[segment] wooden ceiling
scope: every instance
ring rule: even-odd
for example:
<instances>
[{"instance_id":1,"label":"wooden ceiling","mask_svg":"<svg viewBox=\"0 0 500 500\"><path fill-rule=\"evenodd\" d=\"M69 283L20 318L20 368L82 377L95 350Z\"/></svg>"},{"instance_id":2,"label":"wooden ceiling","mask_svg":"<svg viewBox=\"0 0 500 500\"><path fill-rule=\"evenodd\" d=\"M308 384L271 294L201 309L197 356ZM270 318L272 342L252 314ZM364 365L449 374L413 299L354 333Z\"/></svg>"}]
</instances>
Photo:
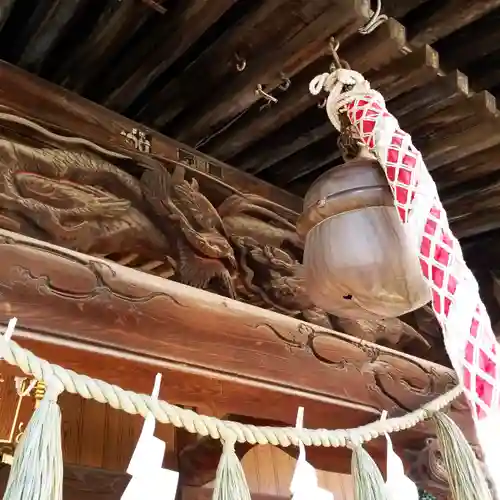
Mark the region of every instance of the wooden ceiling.
<instances>
[{"instance_id":1,"label":"wooden ceiling","mask_svg":"<svg viewBox=\"0 0 500 500\"><path fill-rule=\"evenodd\" d=\"M495 323L500 317L500 309L494 298L491 272L500 269L496 258L500 232L500 130L496 97L500 97L500 0L382 0L382 10L390 19L367 36L357 32L370 18L369 0L94 0L24 0L3 0L0 9L0 58L10 62L199 149L215 157L300 196L320 173L342 162L336 143L336 134L319 105L321 100L308 95L308 83L313 76L328 69L331 59L327 42L333 34L341 43L340 56L365 75L386 97L388 106L415 140L436 180L456 234L462 239L466 256L480 280ZM258 88L273 96L277 102L269 104Z\"/></svg>"}]
</instances>

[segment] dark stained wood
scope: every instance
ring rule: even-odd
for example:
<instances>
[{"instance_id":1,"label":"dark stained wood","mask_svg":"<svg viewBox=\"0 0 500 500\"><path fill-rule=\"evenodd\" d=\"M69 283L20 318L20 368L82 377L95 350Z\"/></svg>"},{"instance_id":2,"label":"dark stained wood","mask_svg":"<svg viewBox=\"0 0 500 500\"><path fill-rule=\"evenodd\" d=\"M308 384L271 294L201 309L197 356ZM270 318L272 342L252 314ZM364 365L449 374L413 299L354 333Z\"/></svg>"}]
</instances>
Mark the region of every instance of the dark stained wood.
<instances>
[{"instance_id":1,"label":"dark stained wood","mask_svg":"<svg viewBox=\"0 0 500 500\"><path fill-rule=\"evenodd\" d=\"M122 0L118 2L108 2L88 36L78 45L74 49L66 60L61 64L53 78L58 84L81 93L88 88L88 84L94 81L95 77L111 63L111 59L124 45L129 37L133 37L148 19L157 14L143 2L138 2L134 0ZM96 92L89 89L90 93L95 94ZM100 82L96 82L97 87Z\"/></svg>"},{"instance_id":2,"label":"dark stained wood","mask_svg":"<svg viewBox=\"0 0 500 500\"><path fill-rule=\"evenodd\" d=\"M433 177L441 189L447 188L458 185L464 182L469 182L476 179L481 184L490 185L490 179L483 176L493 175L492 180L495 178L499 167L498 160L500 153L500 144L492 147L443 166L433 173ZM462 185L458 187L462 190Z\"/></svg>"},{"instance_id":3,"label":"dark stained wood","mask_svg":"<svg viewBox=\"0 0 500 500\"><path fill-rule=\"evenodd\" d=\"M48 83L4 62L0 62L0 104L11 107L29 116L36 109L37 120L70 134L78 130L78 135L106 148L112 147L119 151L141 157L131 144L120 135L123 130L129 131L134 128L142 128L137 123L78 96ZM254 177L194 151L189 148L150 129L142 127L145 132L151 134L153 141L153 152L161 158L178 160L178 148L188 151L206 162L209 167L209 177L218 179L229 188L228 193L232 188L242 192L258 194L298 212L302 209L302 201L297 197L270 185ZM203 178L207 178L207 173L196 168L187 166ZM147 155L142 155L143 161L148 161Z\"/></svg>"},{"instance_id":4,"label":"dark stained wood","mask_svg":"<svg viewBox=\"0 0 500 500\"><path fill-rule=\"evenodd\" d=\"M415 141L422 149L429 169L432 170L445 164L453 162L485 149L492 147L500 143L500 130L497 111L493 96L487 93L469 101L475 105L476 112L463 122L457 122L451 123L442 130L447 134L443 137L436 136L420 141Z\"/></svg>"},{"instance_id":5,"label":"dark stained wood","mask_svg":"<svg viewBox=\"0 0 500 500\"><path fill-rule=\"evenodd\" d=\"M500 45L500 31L497 29L500 22L500 9L492 11L489 15L483 17L459 30L440 40L434 45L442 57L442 63L447 68L452 69L457 68L464 70L469 64L474 62L495 51Z\"/></svg>"},{"instance_id":6,"label":"dark stained wood","mask_svg":"<svg viewBox=\"0 0 500 500\"><path fill-rule=\"evenodd\" d=\"M188 0L177 4L177 8L170 11L167 16L162 17L162 22L157 24L156 29L145 38L134 48L133 52L125 55L125 60L120 72L112 76L112 81L118 85L104 101L105 105L119 111L124 111L151 82L166 70L202 36L210 26L220 18L237 0L219 0L207 2L203 0Z\"/></svg>"},{"instance_id":7,"label":"dark stained wood","mask_svg":"<svg viewBox=\"0 0 500 500\"><path fill-rule=\"evenodd\" d=\"M0 279L3 284L3 305L0 315L4 322L14 314L21 320L17 338L38 354L64 366L136 390L149 392L154 371L163 371L168 382L162 395L172 402L196 407L200 404L217 407L218 411L292 423L298 406L307 400L308 424L312 427L347 427L372 420L383 407L397 414L404 408L415 408L456 382L451 370L380 347L360 342L353 338L281 315L119 266L107 261L94 259L4 231L0 254L6 265ZM460 403L453 412L467 431L469 414L467 407ZM401 434L401 440L414 439L423 429ZM273 405L266 404L262 396L273 393ZM120 363L111 363L110 359L120 359ZM335 417L327 409L330 405Z\"/></svg>"},{"instance_id":8,"label":"dark stained wood","mask_svg":"<svg viewBox=\"0 0 500 500\"><path fill-rule=\"evenodd\" d=\"M383 4L383 8L382 12L388 15L398 19L402 17L408 13L412 10L415 9L427 1L428 0L384 0Z\"/></svg>"},{"instance_id":9,"label":"dark stained wood","mask_svg":"<svg viewBox=\"0 0 500 500\"><path fill-rule=\"evenodd\" d=\"M64 471L63 497L73 500L119 500L125 489L130 479L128 475L121 472L111 472L100 469L80 467L76 466L65 466ZM4 493L7 482L10 467L2 467L0 470L0 492Z\"/></svg>"},{"instance_id":10,"label":"dark stained wood","mask_svg":"<svg viewBox=\"0 0 500 500\"><path fill-rule=\"evenodd\" d=\"M213 86L225 79L232 78L237 74L237 62L236 55L251 64L258 54L272 43L268 37L278 36L282 33L283 18L295 18L293 10L282 0L272 0L264 2L254 2L254 9L224 32L218 39L205 50L176 78L168 82L157 92L150 96L147 102L138 113L139 120L151 124L156 128L160 128L177 116L183 109L200 101L201 97L205 98L210 91L214 91Z\"/></svg>"},{"instance_id":11,"label":"dark stained wood","mask_svg":"<svg viewBox=\"0 0 500 500\"><path fill-rule=\"evenodd\" d=\"M306 131L299 135L291 133L289 128L280 130L266 138L263 142L257 143L255 147L249 148L233 160L240 168L253 173L258 173L329 135L335 136L334 129L325 116L325 111L312 108L308 114L323 115L323 121L316 119L314 125L309 125L309 118L304 117ZM438 60L437 53L428 46L403 57L399 57L393 62L369 74L369 78L374 88L378 88L389 99L406 92L406 94L436 77L438 73ZM315 160L311 162L311 167L304 166L301 160L301 174L293 177L298 178L328 163L333 159L328 155L320 161ZM294 102L287 102L290 113L292 111ZM291 172L294 168L286 166L283 170ZM298 129L299 125L293 121L290 125ZM308 102L314 103L311 96L307 96ZM283 101L290 94L291 90L285 95ZM402 74L404 77L395 77ZM276 174L276 179L281 178Z\"/></svg>"},{"instance_id":12,"label":"dark stained wood","mask_svg":"<svg viewBox=\"0 0 500 500\"><path fill-rule=\"evenodd\" d=\"M309 83L316 75L327 71L331 61L330 57L320 58L292 79L290 89L279 96L278 104L262 110L256 106L235 123L222 135L210 142L202 149L209 154L222 160L231 158L257 140L267 135L315 103L317 99L309 94L308 89ZM389 21L368 37L361 35L354 36L351 42L342 47L341 56L350 64L352 68L363 73L371 69L375 69L402 55L401 51L406 44L406 40L404 27L393 19Z\"/></svg>"},{"instance_id":13,"label":"dark stained wood","mask_svg":"<svg viewBox=\"0 0 500 500\"><path fill-rule=\"evenodd\" d=\"M284 159L290 157L310 145L327 136L335 136L336 132L330 121L325 119L324 110L313 107L289 124L263 140L257 143L255 147L250 148L234 159L234 162L243 170L256 174L261 172ZM298 122L307 123L314 123L307 130L299 134L294 135L293 141L291 138L290 128L298 129Z\"/></svg>"},{"instance_id":14,"label":"dark stained wood","mask_svg":"<svg viewBox=\"0 0 500 500\"><path fill-rule=\"evenodd\" d=\"M235 76L230 82L220 87L218 91L189 114L180 118L176 125L179 129L178 139L189 144L195 144L223 121L231 119L260 98L255 92L258 84L262 84L272 88L281 82L279 74L291 58L296 59L301 51L307 51L307 47L312 44L316 47L318 42L325 40L328 36L342 31L342 35L346 37L361 27L366 19L366 0L355 0L341 1L337 0L332 4L314 20L308 24L300 31L291 35L278 46L266 51L243 72ZM317 53L307 54L311 62L317 57Z\"/></svg>"},{"instance_id":15,"label":"dark stained wood","mask_svg":"<svg viewBox=\"0 0 500 500\"><path fill-rule=\"evenodd\" d=\"M82 0L57 0L50 2L50 8L46 12L44 18L39 23L35 30L28 40L20 57L19 65L24 68L34 72L38 72L46 56L54 46L63 30L81 6ZM39 6L45 3L40 1Z\"/></svg>"},{"instance_id":16,"label":"dark stained wood","mask_svg":"<svg viewBox=\"0 0 500 500\"><path fill-rule=\"evenodd\" d=\"M424 119L412 124L411 128L413 137L417 142L422 136L427 140L439 136L444 132L448 135L455 133L459 133L472 127L485 120L494 119L497 113L496 100L493 95L485 91L454 101L451 105L433 113Z\"/></svg>"},{"instance_id":17,"label":"dark stained wood","mask_svg":"<svg viewBox=\"0 0 500 500\"><path fill-rule=\"evenodd\" d=\"M495 91L498 95L498 87L500 84L500 70L498 64L500 60L500 50L493 46L493 51L484 57L468 65L465 69L472 83L473 88L478 91L485 89L495 89Z\"/></svg>"},{"instance_id":18,"label":"dark stained wood","mask_svg":"<svg viewBox=\"0 0 500 500\"><path fill-rule=\"evenodd\" d=\"M17 0L4 0L0 6L0 30L2 29L6 22L9 16L16 1Z\"/></svg>"},{"instance_id":19,"label":"dark stained wood","mask_svg":"<svg viewBox=\"0 0 500 500\"><path fill-rule=\"evenodd\" d=\"M425 122L426 118L440 112L442 109L453 109L454 105L466 99L469 94L468 78L464 74L458 71L454 71L444 76L438 75L426 84L409 92L405 93L388 103L388 109L398 117L401 126L405 129L409 127L418 127L420 123Z\"/></svg>"},{"instance_id":20,"label":"dark stained wood","mask_svg":"<svg viewBox=\"0 0 500 500\"><path fill-rule=\"evenodd\" d=\"M439 71L439 56L437 52L429 46L424 46L391 63L377 71L369 72L366 77L373 87L382 93L387 102L402 94L408 92L426 84L436 78Z\"/></svg>"},{"instance_id":21,"label":"dark stained wood","mask_svg":"<svg viewBox=\"0 0 500 500\"><path fill-rule=\"evenodd\" d=\"M500 0L478 0L471 2L467 0L452 0L447 2L440 8L436 9L433 14L421 19L412 25L409 37L411 45L418 46L425 44L431 44L438 40L483 16L494 9L500 6Z\"/></svg>"}]
</instances>

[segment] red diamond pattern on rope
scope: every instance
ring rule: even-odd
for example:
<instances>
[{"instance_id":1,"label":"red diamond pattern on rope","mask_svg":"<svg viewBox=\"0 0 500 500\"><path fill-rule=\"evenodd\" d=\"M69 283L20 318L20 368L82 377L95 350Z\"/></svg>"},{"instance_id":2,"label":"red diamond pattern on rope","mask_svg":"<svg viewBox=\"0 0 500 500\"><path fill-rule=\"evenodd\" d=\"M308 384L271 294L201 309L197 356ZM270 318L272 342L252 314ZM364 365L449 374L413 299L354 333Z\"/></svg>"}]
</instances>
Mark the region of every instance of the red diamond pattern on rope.
<instances>
[{"instance_id":1,"label":"red diamond pattern on rope","mask_svg":"<svg viewBox=\"0 0 500 500\"><path fill-rule=\"evenodd\" d=\"M380 137L376 130L378 122L392 117L383 105L370 94L355 98L345 106L349 119L356 129L362 141L375 152L385 172L394 197L395 205L402 223L407 223L419 183L417 167L422 160L420 152L414 147L408 134L396 127L389 144L377 144ZM457 352L463 352L463 359L451 359L461 379L475 420L481 420L499 409L500 370L497 364L497 343L485 308L477 295L477 306L468 333L464 350L456 349L450 356ZM450 310L454 303L459 277L453 274L453 265L457 258L462 259L460 247L449 228L446 214L437 195L427 216L420 242L419 259L423 275L430 287L432 295L432 307L449 343L458 344L452 333L447 331L447 322Z\"/></svg>"}]
</instances>

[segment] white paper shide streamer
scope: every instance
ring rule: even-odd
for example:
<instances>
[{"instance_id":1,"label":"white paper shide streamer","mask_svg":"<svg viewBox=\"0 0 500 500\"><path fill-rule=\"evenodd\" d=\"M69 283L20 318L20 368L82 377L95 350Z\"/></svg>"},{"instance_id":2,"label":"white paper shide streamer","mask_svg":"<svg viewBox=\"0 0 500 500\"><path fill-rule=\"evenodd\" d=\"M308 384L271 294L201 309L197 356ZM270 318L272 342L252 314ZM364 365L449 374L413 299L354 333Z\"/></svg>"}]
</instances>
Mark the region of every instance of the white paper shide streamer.
<instances>
[{"instance_id":1,"label":"white paper shide streamer","mask_svg":"<svg viewBox=\"0 0 500 500\"><path fill-rule=\"evenodd\" d=\"M297 460L296 467L291 481L290 490L292 494L292 500L334 500L333 494L325 489L319 487L318 482L317 474L313 466L307 462L306 457L305 447L303 443L299 441L299 456ZM304 408L300 407L298 411L297 418L296 428L300 430L303 426Z\"/></svg>"},{"instance_id":2,"label":"white paper shide streamer","mask_svg":"<svg viewBox=\"0 0 500 500\"><path fill-rule=\"evenodd\" d=\"M179 472L162 468L166 445L164 441L154 436L156 420L150 412L146 418L138 441L127 470L132 477L122 496L122 500L161 500L175 500L179 477ZM161 374L157 373L151 397L158 399L161 381Z\"/></svg>"},{"instance_id":3,"label":"white paper shide streamer","mask_svg":"<svg viewBox=\"0 0 500 500\"><path fill-rule=\"evenodd\" d=\"M387 441L387 471L386 488L387 500L419 500L419 494L418 489L414 482L408 477L405 474L403 462L393 449L392 441L388 433L384 433ZM383 413L382 419L386 418L387 413L385 410Z\"/></svg>"}]
</instances>

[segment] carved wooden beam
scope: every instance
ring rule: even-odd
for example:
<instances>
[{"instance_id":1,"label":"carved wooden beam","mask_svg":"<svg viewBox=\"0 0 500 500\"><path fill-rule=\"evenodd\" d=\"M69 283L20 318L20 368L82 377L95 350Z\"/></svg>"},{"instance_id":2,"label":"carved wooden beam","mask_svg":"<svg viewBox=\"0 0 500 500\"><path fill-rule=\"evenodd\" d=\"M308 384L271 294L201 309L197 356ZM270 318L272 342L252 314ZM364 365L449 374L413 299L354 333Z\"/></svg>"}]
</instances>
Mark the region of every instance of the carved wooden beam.
<instances>
[{"instance_id":1,"label":"carved wooden beam","mask_svg":"<svg viewBox=\"0 0 500 500\"><path fill-rule=\"evenodd\" d=\"M393 415L419 406L457 383L454 374L450 369L291 318L120 266L109 261L93 258L6 231L1 231L0 258L5 264L0 270L2 302L0 320L5 323L11 316L18 316L20 323L19 339L39 355L70 368L137 390L149 391L155 370L166 371L169 382L166 397L173 402L193 406L216 406L218 411L275 420L293 424L298 405L308 408L308 424L312 427L350 427L371 421L385 408ZM458 401L453 414L467 431L471 430L467 405ZM424 426L396 436L396 446L426 432Z\"/></svg>"},{"instance_id":2,"label":"carved wooden beam","mask_svg":"<svg viewBox=\"0 0 500 500\"><path fill-rule=\"evenodd\" d=\"M220 188L226 190L226 195L234 190L257 194L298 212L302 211L302 200L298 197L209 157L126 118L63 89L31 75L7 63L0 61L0 105L15 109L22 114L31 117L35 114L38 122L57 130L61 130L73 136L77 130L79 136L109 149L129 155L143 163L151 162L150 155L138 152L134 147L120 132L136 129L141 130L151 137L153 154L166 159L179 160L179 155L190 156L194 160L186 167L202 180L217 182Z\"/></svg>"}]
</instances>

